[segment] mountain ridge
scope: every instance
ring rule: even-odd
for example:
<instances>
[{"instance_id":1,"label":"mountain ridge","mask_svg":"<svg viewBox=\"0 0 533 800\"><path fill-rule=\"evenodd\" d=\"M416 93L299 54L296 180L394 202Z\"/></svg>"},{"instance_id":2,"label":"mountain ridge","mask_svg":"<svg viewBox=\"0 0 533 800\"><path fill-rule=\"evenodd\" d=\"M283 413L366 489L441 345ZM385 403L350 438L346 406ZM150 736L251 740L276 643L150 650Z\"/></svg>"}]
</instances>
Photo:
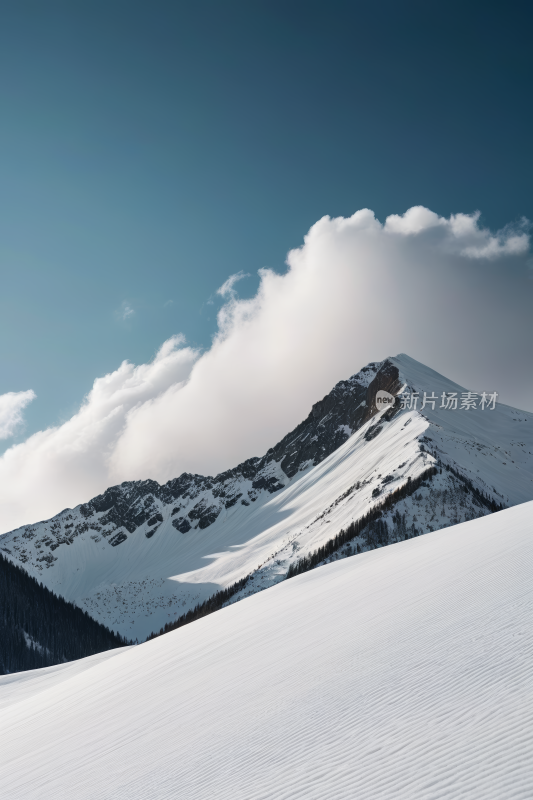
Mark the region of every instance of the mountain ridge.
<instances>
[{"instance_id":1,"label":"mountain ridge","mask_svg":"<svg viewBox=\"0 0 533 800\"><path fill-rule=\"evenodd\" d=\"M313 405L308 417L261 457L251 457L233 468L210 477L186 472L162 485L151 479L123 482L108 488L101 494L73 508L67 508L42 523L51 523L79 508L81 515L87 519L98 513L107 512L106 522L115 524L116 528L124 527L130 534L148 520L154 525L160 520L152 521L151 512L157 515L157 510L145 506L141 509L134 509L136 500L152 495L167 505L184 496L196 497L203 490L214 490L213 496L220 499L225 508L231 508L240 498L231 492L232 481L241 478L251 481L251 490L247 499L254 503L258 491L265 490L272 493L283 487L278 475L268 473L273 462L278 464L286 477L291 478L311 461L315 466L343 443L368 417L369 392L391 386L396 382L386 374L374 381L385 361L371 363L347 380L339 381L329 394ZM183 533L196 526L204 530L218 517L213 507L201 508L194 506L191 510L193 524L187 523L183 531L178 524L173 526ZM291 454L287 452L305 433L304 440L311 436L313 441ZM63 540L59 538L51 546L52 551L60 544L72 544L72 536L68 534ZM125 539L109 540L115 547ZM322 419L330 417L329 424L324 426ZM177 518L175 522L182 522L182 518ZM151 536L158 528L152 528Z\"/></svg>"},{"instance_id":2,"label":"mountain ridge","mask_svg":"<svg viewBox=\"0 0 533 800\"><path fill-rule=\"evenodd\" d=\"M231 602L281 581L295 561L311 555L396 490L434 465L451 467L436 476L431 486L398 503L383 516L379 532L370 528L351 544L361 551L487 514L491 510L478 502L475 492L481 492L497 505L513 505L533 498L533 415L497 404L494 411L402 408L397 396L394 407L378 411L374 397L379 388L398 396L401 389L432 393L464 391L461 387L404 354L368 365L314 404L307 418L262 457L251 459L212 478L185 473L161 487L156 481L126 482L73 509L67 509L50 520L23 527L0 537L0 549L60 595L75 602L99 621L130 639L146 637L227 587L252 576Z\"/></svg>"}]
</instances>

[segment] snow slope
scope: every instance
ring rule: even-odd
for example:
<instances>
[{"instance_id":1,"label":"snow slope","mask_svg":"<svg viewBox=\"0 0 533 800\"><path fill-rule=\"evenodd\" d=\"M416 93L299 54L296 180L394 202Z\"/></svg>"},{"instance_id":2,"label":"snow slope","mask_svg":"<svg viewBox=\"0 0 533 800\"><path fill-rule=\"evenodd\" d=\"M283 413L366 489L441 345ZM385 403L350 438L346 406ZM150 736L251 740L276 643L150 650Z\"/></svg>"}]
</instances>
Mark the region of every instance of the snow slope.
<instances>
[{"instance_id":1,"label":"snow slope","mask_svg":"<svg viewBox=\"0 0 533 800\"><path fill-rule=\"evenodd\" d=\"M140 641L220 589L248 575L253 575L236 600L283 580L290 564L323 544L354 519L358 519L384 497L440 460L500 504L512 505L533 499L533 415L498 404L494 411L429 409L378 412L372 405L376 387L398 392L402 387L436 393L466 390L403 354L368 366L348 381L341 382L324 400L316 404L308 419L268 453L216 478L186 475L162 487L152 481L124 484L74 510L67 509L52 520L26 526L1 537L0 548L53 590L81 606L102 623L124 635ZM393 542L488 513L452 474L443 472L436 477L431 487L402 502L385 517ZM363 538L356 543L363 551L369 543Z\"/></svg>"},{"instance_id":2,"label":"snow slope","mask_svg":"<svg viewBox=\"0 0 533 800\"><path fill-rule=\"evenodd\" d=\"M109 650L72 662L66 662L51 667L27 671L0 676L0 711L20 701L36 695L94 666L132 647Z\"/></svg>"},{"instance_id":3,"label":"snow slope","mask_svg":"<svg viewBox=\"0 0 533 800\"><path fill-rule=\"evenodd\" d=\"M60 670L61 681L35 695L25 673L8 679L25 681L17 702L3 710L0 737L1 793L12 800L164 800L178 797L182 800L289 800L375 800L530 799L533 795L533 710L532 633L533 503L527 503L489 516L346 559L292 579L155 640L120 653L79 673L76 663ZM0 697L7 681L0 677Z\"/></svg>"}]
</instances>

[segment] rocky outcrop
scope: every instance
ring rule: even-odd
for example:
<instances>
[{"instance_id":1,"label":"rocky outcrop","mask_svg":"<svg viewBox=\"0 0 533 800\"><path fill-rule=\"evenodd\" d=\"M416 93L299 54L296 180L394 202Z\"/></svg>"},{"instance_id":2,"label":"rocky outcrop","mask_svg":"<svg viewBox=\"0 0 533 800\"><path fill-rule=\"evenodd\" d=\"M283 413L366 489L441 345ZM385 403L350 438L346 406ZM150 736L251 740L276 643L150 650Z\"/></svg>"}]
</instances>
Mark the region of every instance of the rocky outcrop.
<instances>
[{"instance_id":1,"label":"rocky outcrop","mask_svg":"<svg viewBox=\"0 0 533 800\"><path fill-rule=\"evenodd\" d=\"M363 424L373 417L378 411L375 401L375 398L378 391L383 390L396 397L402 386L398 369L391 361L387 359L381 365L374 378L368 387L367 391L365 412L362 418ZM399 408L399 403L397 402L395 408Z\"/></svg>"}]
</instances>

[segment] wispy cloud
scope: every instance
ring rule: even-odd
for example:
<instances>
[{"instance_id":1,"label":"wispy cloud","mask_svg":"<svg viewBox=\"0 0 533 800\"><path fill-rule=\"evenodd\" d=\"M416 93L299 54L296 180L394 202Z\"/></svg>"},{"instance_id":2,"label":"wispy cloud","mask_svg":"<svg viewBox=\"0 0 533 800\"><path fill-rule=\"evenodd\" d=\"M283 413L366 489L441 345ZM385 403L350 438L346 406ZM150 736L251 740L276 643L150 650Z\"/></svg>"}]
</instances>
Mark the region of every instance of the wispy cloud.
<instances>
[{"instance_id":1,"label":"wispy cloud","mask_svg":"<svg viewBox=\"0 0 533 800\"><path fill-rule=\"evenodd\" d=\"M247 277L250 277L250 274L240 271L240 272L230 275L226 281L218 288L216 293L220 296L224 298L228 297L235 296L235 291L234 287L237 282Z\"/></svg>"},{"instance_id":2,"label":"wispy cloud","mask_svg":"<svg viewBox=\"0 0 533 800\"><path fill-rule=\"evenodd\" d=\"M125 322L131 319L135 314L135 310L132 305L129 301L123 301L120 306L115 312L116 319L120 322Z\"/></svg>"},{"instance_id":3,"label":"wispy cloud","mask_svg":"<svg viewBox=\"0 0 533 800\"><path fill-rule=\"evenodd\" d=\"M33 390L19 392L9 392L0 396L0 439L7 439L14 435L23 423L23 418L22 411L36 396Z\"/></svg>"}]
</instances>

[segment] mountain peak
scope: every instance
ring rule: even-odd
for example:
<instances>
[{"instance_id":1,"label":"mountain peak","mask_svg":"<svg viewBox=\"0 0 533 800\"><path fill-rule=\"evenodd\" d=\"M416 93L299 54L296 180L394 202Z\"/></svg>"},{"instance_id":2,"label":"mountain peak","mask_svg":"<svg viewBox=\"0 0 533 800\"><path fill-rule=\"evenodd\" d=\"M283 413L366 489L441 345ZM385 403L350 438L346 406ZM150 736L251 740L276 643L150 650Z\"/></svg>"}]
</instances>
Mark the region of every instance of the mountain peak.
<instances>
[{"instance_id":1,"label":"mountain peak","mask_svg":"<svg viewBox=\"0 0 533 800\"><path fill-rule=\"evenodd\" d=\"M184 473L162 485L152 480L124 482L74 509L66 509L52 519L23 527L1 537L1 550L58 594L77 603L100 622L130 638L146 636L228 586L247 579L239 597L260 590L284 578L290 566L308 554L314 554L357 520L370 520L356 540L358 549L369 549L485 514L502 505L511 505L530 499L533 491L533 415L497 404L494 410L431 407L403 408L399 402L385 410L376 408L375 397L380 389L397 396L401 390L420 393L462 392L462 388L403 353L368 365L346 380L339 381L327 395L313 405L306 419L261 457L251 458L215 477ZM432 488L425 485L423 476L433 474ZM408 488L421 484L414 495Z\"/></svg>"}]
</instances>

